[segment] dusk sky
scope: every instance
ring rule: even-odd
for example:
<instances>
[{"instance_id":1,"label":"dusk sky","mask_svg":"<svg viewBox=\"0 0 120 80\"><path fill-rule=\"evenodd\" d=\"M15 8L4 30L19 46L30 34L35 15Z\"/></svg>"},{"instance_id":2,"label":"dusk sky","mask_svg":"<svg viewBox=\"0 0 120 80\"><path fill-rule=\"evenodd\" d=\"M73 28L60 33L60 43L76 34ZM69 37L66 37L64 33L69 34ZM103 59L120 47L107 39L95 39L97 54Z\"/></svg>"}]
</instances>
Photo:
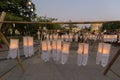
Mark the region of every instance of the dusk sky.
<instances>
[{"instance_id":1,"label":"dusk sky","mask_svg":"<svg viewBox=\"0 0 120 80\"><path fill-rule=\"evenodd\" d=\"M120 20L120 0L32 0L33 2L36 6L36 12L38 16L44 16L56 18L59 20L57 21L70 21L68 20L77 21L98 21L105 20L103 21L108 20L108 21L115 20Z\"/></svg>"}]
</instances>

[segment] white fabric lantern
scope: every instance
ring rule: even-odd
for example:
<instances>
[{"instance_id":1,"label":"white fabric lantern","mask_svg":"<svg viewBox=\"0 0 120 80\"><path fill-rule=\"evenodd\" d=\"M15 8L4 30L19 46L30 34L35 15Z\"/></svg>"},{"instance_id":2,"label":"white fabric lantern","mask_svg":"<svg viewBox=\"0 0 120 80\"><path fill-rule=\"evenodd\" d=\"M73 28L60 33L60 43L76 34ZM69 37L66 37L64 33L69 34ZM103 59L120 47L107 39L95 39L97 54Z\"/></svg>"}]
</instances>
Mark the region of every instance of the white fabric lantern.
<instances>
[{"instance_id":1,"label":"white fabric lantern","mask_svg":"<svg viewBox=\"0 0 120 80\"><path fill-rule=\"evenodd\" d=\"M20 40L16 39L10 39L10 43L9 50L8 58L10 58L15 59L17 55L18 57L19 55L19 47L18 46L19 42L18 41Z\"/></svg>"},{"instance_id":2,"label":"white fabric lantern","mask_svg":"<svg viewBox=\"0 0 120 80\"><path fill-rule=\"evenodd\" d=\"M64 64L67 62L69 53L69 43L65 42L64 41L63 48L61 56L61 63Z\"/></svg>"},{"instance_id":3,"label":"white fabric lantern","mask_svg":"<svg viewBox=\"0 0 120 80\"><path fill-rule=\"evenodd\" d=\"M24 53L25 57L30 57L34 54L33 43L33 37L27 36L25 37L23 37L23 41Z\"/></svg>"},{"instance_id":4,"label":"white fabric lantern","mask_svg":"<svg viewBox=\"0 0 120 80\"><path fill-rule=\"evenodd\" d=\"M109 56L111 45L106 43L99 43L97 56L96 60L96 64L99 64L101 61L101 64L104 68L107 64L109 59Z\"/></svg>"},{"instance_id":5,"label":"white fabric lantern","mask_svg":"<svg viewBox=\"0 0 120 80\"><path fill-rule=\"evenodd\" d=\"M88 51L89 47L87 43L80 43L78 48L78 52L77 50L78 54L77 58L78 56L77 61L78 66L83 65L84 67L87 63L88 59Z\"/></svg>"}]
</instances>

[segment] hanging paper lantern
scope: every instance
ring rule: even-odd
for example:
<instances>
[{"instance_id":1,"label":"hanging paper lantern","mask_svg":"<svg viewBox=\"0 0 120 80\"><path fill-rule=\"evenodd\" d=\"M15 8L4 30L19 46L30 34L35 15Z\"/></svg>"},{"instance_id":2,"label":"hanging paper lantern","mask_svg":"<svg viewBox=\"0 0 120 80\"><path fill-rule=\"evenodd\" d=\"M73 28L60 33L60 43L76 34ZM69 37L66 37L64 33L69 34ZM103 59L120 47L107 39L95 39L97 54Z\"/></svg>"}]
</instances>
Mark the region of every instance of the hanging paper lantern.
<instances>
[{"instance_id":1,"label":"hanging paper lantern","mask_svg":"<svg viewBox=\"0 0 120 80\"><path fill-rule=\"evenodd\" d=\"M28 42L29 52L29 56L32 56L34 54L33 43L33 37L28 37Z\"/></svg>"},{"instance_id":2,"label":"hanging paper lantern","mask_svg":"<svg viewBox=\"0 0 120 80\"><path fill-rule=\"evenodd\" d=\"M52 42L52 57L54 61L56 61L57 53L57 42L58 41L54 40Z\"/></svg>"},{"instance_id":3,"label":"hanging paper lantern","mask_svg":"<svg viewBox=\"0 0 120 80\"><path fill-rule=\"evenodd\" d=\"M28 43L28 37L23 37L23 41L24 53L25 57L28 57L29 56L29 52Z\"/></svg>"},{"instance_id":4,"label":"hanging paper lantern","mask_svg":"<svg viewBox=\"0 0 120 80\"><path fill-rule=\"evenodd\" d=\"M19 55L19 51L18 46L19 42L18 44L18 39L10 39L10 43L9 50L8 58L10 58L15 59L17 55L18 57Z\"/></svg>"},{"instance_id":5,"label":"hanging paper lantern","mask_svg":"<svg viewBox=\"0 0 120 80\"><path fill-rule=\"evenodd\" d=\"M24 53L25 57L30 57L34 54L33 43L33 37L27 36L25 37L23 37L23 41Z\"/></svg>"},{"instance_id":6,"label":"hanging paper lantern","mask_svg":"<svg viewBox=\"0 0 120 80\"><path fill-rule=\"evenodd\" d=\"M83 49L83 44L81 43L79 43L78 48L78 52L77 50L78 55L77 58L77 62L78 66L81 66L82 65L82 61Z\"/></svg>"},{"instance_id":7,"label":"hanging paper lantern","mask_svg":"<svg viewBox=\"0 0 120 80\"><path fill-rule=\"evenodd\" d=\"M98 50L96 60L96 64L99 64L102 59L101 60L102 56L103 48L103 43L99 43L98 46Z\"/></svg>"},{"instance_id":8,"label":"hanging paper lantern","mask_svg":"<svg viewBox=\"0 0 120 80\"><path fill-rule=\"evenodd\" d=\"M88 51L89 47L87 43L80 43L78 49L78 53L77 64L80 66L81 65L85 66L87 64L88 58Z\"/></svg>"},{"instance_id":9,"label":"hanging paper lantern","mask_svg":"<svg viewBox=\"0 0 120 80\"><path fill-rule=\"evenodd\" d=\"M58 40L57 43L57 50L56 57L56 61L59 61L60 59L62 49L61 44L62 43L61 40Z\"/></svg>"},{"instance_id":10,"label":"hanging paper lantern","mask_svg":"<svg viewBox=\"0 0 120 80\"><path fill-rule=\"evenodd\" d=\"M50 51L51 51L51 43L48 39L47 44L47 50Z\"/></svg>"},{"instance_id":11,"label":"hanging paper lantern","mask_svg":"<svg viewBox=\"0 0 120 80\"><path fill-rule=\"evenodd\" d=\"M41 59L46 62L49 61L50 55L50 51L48 51L49 47L48 49L48 42L46 41L42 41L42 52ZM50 43L49 42L49 44L50 44Z\"/></svg>"},{"instance_id":12,"label":"hanging paper lantern","mask_svg":"<svg viewBox=\"0 0 120 80\"><path fill-rule=\"evenodd\" d=\"M101 65L104 67L107 65L109 59L109 55L111 46L110 44L104 43L103 52Z\"/></svg>"},{"instance_id":13,"label":"hanging paper lantern","mask_svg":"<svg viewBox=\"0 0 120 80\"><path fill-rule=\"evenodd\" d=\"M66 63L68 58L69 52L69 43L65 42L64 43L62 52L61 59L61 63L64 64Z\"/></svg>"},{"instance_id":14,"label":"hanging paper lantern","mask_svg":"<svg viewBox=\"0 0 120 80\"><path fill-rule=\"evenodd\" d=\"M109 59L109 56L111 45L106 43L99 43L97 56L96 63L97 64L99 64L101 61L101 64L104 68L107 64Z\"/></svg>"},{"instance_id":15,"label":"hanging paper lantern","mask_svg":"<svg viewBox=\"0 0 120 80\"><path fill-rule=\"evenodd\" d=\"M47 46L46 41L42 41L42 51L47 51Z\"/></svg>"},{"instance_id":16,"label":"hanging paper lantern","mask_svg":"<svg viewBox=\"0 0 120 80\"><path fill-rule=\"evenodd\" d=\"M88 57L88 51L89 47L87 43L84 43L83 48L84 48L83 51L83 59L82 64L83 66L87 65Z\"/></svg>"}]
</instances>

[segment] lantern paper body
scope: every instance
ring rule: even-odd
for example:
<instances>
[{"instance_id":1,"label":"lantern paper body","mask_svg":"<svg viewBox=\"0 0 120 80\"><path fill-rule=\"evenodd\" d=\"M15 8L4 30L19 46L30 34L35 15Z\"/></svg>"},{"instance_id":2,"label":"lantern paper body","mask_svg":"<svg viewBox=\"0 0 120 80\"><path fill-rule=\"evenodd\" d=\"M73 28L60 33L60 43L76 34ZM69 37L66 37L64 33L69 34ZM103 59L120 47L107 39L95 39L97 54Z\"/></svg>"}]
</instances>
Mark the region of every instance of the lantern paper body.
<instances>
[{"instance_id":1,"label":"lantern paper body","mask_svg":"<svg viewBox=\"0 0 120 80\"><path fill-rule=\"evenodd\" d=\"M50 42L47 42L47 41L42 41L42 55L41 55L41 59L46 62L49 61L50 58L50 51L49 51L51 48L50 48ZM48 49L49 49L49 50Z\"/></svg>"},{"instance_id":2,"label":"lantern paper body","mask_svg":"<svg viewBox=\"0 0 120 80\"><path fill-rule=\"evenodd\" d=\"M25 57L30 57L34 54L33 43L33 37L25 36L27 37L23 37L23 41L24 53Z\"/></svg>"},{"instance_id":3,"label":"lantern paper body","mask_svg":"<svg viewBox=\"0 0 120 80\"><path fill-rule=\"evenodd\" d=\"M19 55L18 43L18 39L11 39L10 42L9 52L8 57L9 58L15 59L17 55L18 57Z\"/></svg>"},{"instance_id":4,"label":"lantern paper body","mask_svg":"<svg viewBox=\"0 0 120 80\"><path fill-rule=\"evenodd\" d=\"M61 41L59 39L57 42L57 55L56 60L59 61L60 59L62 49L61 45Z\"/></svg>"},{"instance_id":5,"label":"lantern paper body","mask_svg":"<svg viewBox=\"0 0 120 80\"><path fill-rule=\"evenodd\" d=\"M109 55L111 46L112 45L108 44L105 43L103 48L103 52L101 64L104 68L107 64L109 59Z\"/></svg>"},{"instance_id":6,"label":"lantern paper body","mask_svg":"<svg viewBox=\"0 0 120 80\"><path fill-rule=\"evenodd\" d=\"M29 56L32 56L34 54L33 43L33 37L28 37L29 43L28 41L29 47Z\"/></svg>"},{"instance_id":7,"label":"lantern paper body","mask_svg":"<svg viewBox=\"0 0 120 80\"><path fill-rule=\"evenodd\" d=\"M84 51L82 64L83 66L87 65L88 57L88 51L89 47L88 44L84 43Z\"/></svg>"},{"instance_id":8,"label":"lantern paper body","mask_svg":"<svg viewBox=\"0 0 120 80\"><path fill-rule=\"evenodd\" d=\"M78 51L77 62L78 66L83 65L84 67L87 63L88 59L88 48L89 48L88 44L84 43L80 43L79 46Z\"/></svg>"},{"instance_id":9,"label":"lantern paper body","mask_svg":"<svg viewBox=\"0 0 120 80\"><path fill-rule=\"evenodd\" d=\"M52 57L54 61L56 61L57 55L57 41L55 39L52 43Z\"/></svg>"},{"instance_id":10,"label":"lantern paper body","mask_svg":"<svg viewBox=\"0 0 120 80\"><path fill-rule=\"evenodd\" d=\"M111 45L106 43L99 43L97 56L96 60L96 64L99 64L101 61L101 64L104 68L107 64L109 59L109 56Z\"/></svg>"},{"instance_id":11,"label":"lantern paper body","mask_svg":"<svg viewBox=\"0 0 120 80\"><path fill-rule=\"evenodd\" d=\"M64 42L63 48L61 56L61 63L64 64L66 63L68 58L69 52L69 43Z\"/></svg>"},{"instance_id":12,"label":"lantern paper body","mask_svg":"<svg viewBox=\"0 0 120 80\"><path fill-rule=\"evenodd\" d=\"M96 60L96 64L99 64L100 63L102 59L101 60L102 56L103 47L103 43L99 43L98 46L98 50Z\"/></svg>"}]
</instances>

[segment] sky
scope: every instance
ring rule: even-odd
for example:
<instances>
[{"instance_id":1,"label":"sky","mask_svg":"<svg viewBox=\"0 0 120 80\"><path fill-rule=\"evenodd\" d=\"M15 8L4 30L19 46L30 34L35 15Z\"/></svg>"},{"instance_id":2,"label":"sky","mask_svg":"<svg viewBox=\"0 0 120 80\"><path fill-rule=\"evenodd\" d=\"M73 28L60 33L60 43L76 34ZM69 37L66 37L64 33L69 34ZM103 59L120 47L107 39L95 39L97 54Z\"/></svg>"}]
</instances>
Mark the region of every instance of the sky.
<instances>
[{"instance_id":1,"label":"sky","mask_svg":"<svg viewBox=\"0 0 120 80\"><path fill-rule=\"evenodd\" d=\"M33 0L31 1L35 4L36 8L36 12L38 16L45 16L55 18L59 19L57 20L59 21L70 21L68 20L75 21L105 21L120 20L120 0Z\"/></svg>"}]
</instances>

